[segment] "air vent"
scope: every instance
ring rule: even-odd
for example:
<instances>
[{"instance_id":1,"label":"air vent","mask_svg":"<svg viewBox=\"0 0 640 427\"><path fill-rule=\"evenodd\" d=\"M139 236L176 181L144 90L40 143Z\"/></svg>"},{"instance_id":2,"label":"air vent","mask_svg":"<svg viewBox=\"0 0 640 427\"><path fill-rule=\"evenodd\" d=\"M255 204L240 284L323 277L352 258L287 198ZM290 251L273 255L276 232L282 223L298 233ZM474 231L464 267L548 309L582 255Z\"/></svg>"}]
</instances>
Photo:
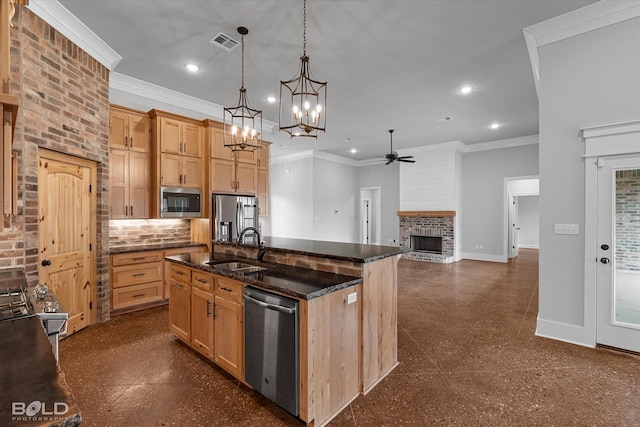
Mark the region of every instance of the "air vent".
<instances>
[{"instance_id":1,"label":"air vent","mask_svg":"<svg viewBox=\"0 0 640 427\"><path fill-rule=\"evenodd\" d=\"M224 33L220 32L209 41L209 43L224 49L230 52L232 50L239 45L239 42Z\"/></svg>"}]
</instances>

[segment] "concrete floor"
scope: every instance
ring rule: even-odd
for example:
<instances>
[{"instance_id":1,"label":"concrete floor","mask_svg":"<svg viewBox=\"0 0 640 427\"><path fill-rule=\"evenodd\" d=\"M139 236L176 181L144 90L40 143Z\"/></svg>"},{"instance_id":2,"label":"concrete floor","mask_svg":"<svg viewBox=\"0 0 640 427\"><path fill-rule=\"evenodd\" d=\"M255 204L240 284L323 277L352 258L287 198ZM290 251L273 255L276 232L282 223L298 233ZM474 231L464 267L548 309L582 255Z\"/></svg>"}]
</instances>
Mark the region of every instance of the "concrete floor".
<instances>
[{"instance_id":1,"label":"concrete floor","mask_svg":"<svg viewBox=\"0 0 640 427\"><path fill-rule=\"evenodd\" d=\"M465 260L450 265L401 260L399 264L399 366L368 395L359 397L335 418L331 425L339 426L402 425L474 425L497 426L562 425L640 426L640 357L599 349L592 349L541 338L535 336L538 294L537 250L520 250L518 258L506 264ZM167 306L117 317L106 323L89 327L61 341L60 363L84 417L83 425L112 426L262 426L301 425L298 421L177 341L169 331Z\"/></svg>"}]
</instances>

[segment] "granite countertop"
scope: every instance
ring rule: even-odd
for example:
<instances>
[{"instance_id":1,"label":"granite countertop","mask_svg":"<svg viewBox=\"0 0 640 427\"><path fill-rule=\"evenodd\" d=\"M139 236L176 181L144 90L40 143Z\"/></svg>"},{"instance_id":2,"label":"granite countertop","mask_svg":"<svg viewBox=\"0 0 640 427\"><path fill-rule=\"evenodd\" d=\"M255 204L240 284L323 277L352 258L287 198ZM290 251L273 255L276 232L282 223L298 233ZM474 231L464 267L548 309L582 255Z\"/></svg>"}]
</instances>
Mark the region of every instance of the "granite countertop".
<instances>
[{"instance_id":1,"label":"granite countertop","mask_svg":"<svg viewBox=\"0 0 640 427\"><path fill-rule=\"evenodd\" d=\"M83 419L67 384L63 373L56 362L51 345L38 317L30 317L0 322L0 395L0 425L7 426L18 425L41 426L78 426ZM23 269L0 270L0 289L6 289L27 286Z\"/></svg>"},{"instance_id":2,"label":"granite countertop","mask_svg":"<svg viewBox=\"0 0 640 427\"><path fill-rule=\"evenodd\" d=\"M401 254L408 251L399 247L337 242L308 240L276 237L267 237L262 238L265 249L269 250L315 256L326 258L350 261L358 263L369 263L384 258ZM216 244L234 244L229 242L216 242Z\"/></svg>"},{"instance_id":3,"label":"granite countertop","mask_svg":"<svg viewBox=\"0 0 640 427\"><path fill-rule=\"evenodd\" d=\"M110 255L122 254L123 253L140 252L181 248L201 246L207 246L203 243L189 242L176 242L174 243L160 243L154 244L134 245L126 246L110 247L109 249Z\"/></svg>"},{"instance_id":4,"label":"granite countertop","mask_svg":"<svg viewBox=\"0 0 640 427\"><path fill-rule=\"evenodd\" d=\"M232 278L266 290L276 291L295 298L308 300L319 297L332 292L362 283L362 278L331 273L280 264L262 262L260 263L253 259L225 255L216 253L213 262L218 263L233 261L240 261L265 267L267 270L255 273L241 275L237 273L220 271L207 263L212 261L209 253L192 253L165 257L166 260L187 266L199 269L203 271Z\"/></svg>"}]
</instances>

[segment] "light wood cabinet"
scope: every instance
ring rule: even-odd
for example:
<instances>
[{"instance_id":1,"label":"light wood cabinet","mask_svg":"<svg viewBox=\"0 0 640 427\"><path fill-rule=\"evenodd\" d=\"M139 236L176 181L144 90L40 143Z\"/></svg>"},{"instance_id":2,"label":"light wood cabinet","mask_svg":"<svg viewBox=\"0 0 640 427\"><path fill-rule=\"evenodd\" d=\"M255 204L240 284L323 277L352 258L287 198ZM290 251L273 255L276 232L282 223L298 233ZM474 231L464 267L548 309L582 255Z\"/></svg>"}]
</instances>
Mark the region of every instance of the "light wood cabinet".
<instances>
[{"instance_id":1,"label":"light wood cabinet","mask_svg":"<svg viewBox=\"0 0 640 427\"><path fill-rule=\"evenodd\" d=\"M207 125L210 157L209 162L209 187L212 192L234 192L253 195L257 194L257 153L254 151L234 151L224 146L224 132L222 128L222 124L209 120L205 121Z\"/></svg>"},{"instance_id":2,"label":"light wood cabinet","mask_svg":"<svg viewBox=\"0 0 640 427\"><path fill-rule=\"evenodd\" d=\"M215 352L215 362L237 378L244 379L244 336L243 305L216 294L215 297L215 342L214 346Z\"/></svg>"},{"instance_id":3,"label":"light wood cabinet","mask_svg":"<svg viewBox=\"0 0 640 427\"><path fill-rule=\"evenodd\" d=\"M161 186L174 187L199 188L203 188L202 171L202 158L189 157L173 154L169 154L161 153L161 164L160 168L161 172L160 181Z\"/></svg>"},{"instance_id":4,"label":"light wood cabinet","mask_svg":"<svg viewBox=\"0 0 640 427\"><path fill-rule=\"evenodd\" d=\"M192 347L210 359L214 358L214 318L213 314L214 308L214 297L212 293L195 286L195 276L192 288L191 303L191 343Z\"/></svg>"},{"instance_id":5,"label":"light wood cabinet","mask_svg":"<svg viewBox=\"0 0 640 427\"><path fill-rule=\"evenodd\" d=\"M257 192L259 211L259 216L269 216L269 170L258 169Z\"/></svg>"},{"instance_id":6,"label":"light wood cabinet","mask_svg":"<svg viewBox=\"0 0 640 427\"><path fill-rule=\"evenodd\" d=\"M111 105L109 113L109 147L114 148L149 153L150 151L150 138L151 122L150 118L146 113L140 112L123 107Z\"/></svg>"},{"instance_id":7,"label":"light wood cabinet","mask_svg":"<svg viewBox=\"0 0 640 427\"><path fill-rule=\"evenodd\" d=\"M186 343L190 343L191 339L191 284L186 282L179 281L172 278L168 280L170 284L169 307L169 325L170 329L175 335Z\"/></svg>"},{"instance_id":8,"label":"light wood cabinet","mask_svg":"<svg viewBox=\"0 0 640 427\"><path fill-rule=\"evenodd\" d=\"M110 126L109 140L110 180L110 219L145 219L150 217L150 187L151 173L150 138L150 118L144 113L122 107L112 105L109 112Z\"/></svg>"},{"instance_id":9,"label":"light wood cabinet","mask_svg":"<svg viewBox=\"0 0 640 427\"><path fill-rule=\"evenodd\" d=\"M173 118L165 117L158 117L158 136L161 153L177 154L186 156L203 158L204 145L204 130L199 124Z\"/></svg>"},{"instance_id":10,"label":"light wood cabinet","mask_svg":"<svg viewBox=\"0 0 640 427\"><path fill-rule=\"evenodd\" d=\"M112 291L111 298L113 310L123 309L163 300L163 251L153 251L112 255L111 260L111 283Z\"/></svg>"}]
</instances>

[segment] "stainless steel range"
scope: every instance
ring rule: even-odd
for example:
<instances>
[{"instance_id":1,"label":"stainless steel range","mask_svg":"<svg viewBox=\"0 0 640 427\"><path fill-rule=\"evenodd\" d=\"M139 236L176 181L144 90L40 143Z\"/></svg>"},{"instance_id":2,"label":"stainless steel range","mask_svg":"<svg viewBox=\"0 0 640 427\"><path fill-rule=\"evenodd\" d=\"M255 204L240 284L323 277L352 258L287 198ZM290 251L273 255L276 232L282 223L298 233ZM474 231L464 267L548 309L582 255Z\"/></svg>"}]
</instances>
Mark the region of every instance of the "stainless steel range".
<instances>
[{"instance_id":1,"label":"stainless steel range","mask_svg":"<svg viewBox=\"0 0 640 427\"><path fill-rule=\"evenodd\" d=\"M25 291L35 314L41 321L51 343L56 360L59 360L59 338L66 336L67 330L67 323L69 315L67 311L52 291L48 289L46 285L43 284L29 285Z\"/></svg>"},{"instance_id":2,"label":"stainless steel range","mask_svg":"<svg viewBox=\"0 0 640 427\"><path fill-rule=\"evenodd\" d=\"M67 330L66 328L68 317L68 313L61 303L56 297L54 293L47 289L46 285L39 284L25 287L4 289L0 291L0 321L7 321L36 316L40 319L51 343L56 360L59 358L59 337L66 335Z\"/></svg>"}]
</instances>

